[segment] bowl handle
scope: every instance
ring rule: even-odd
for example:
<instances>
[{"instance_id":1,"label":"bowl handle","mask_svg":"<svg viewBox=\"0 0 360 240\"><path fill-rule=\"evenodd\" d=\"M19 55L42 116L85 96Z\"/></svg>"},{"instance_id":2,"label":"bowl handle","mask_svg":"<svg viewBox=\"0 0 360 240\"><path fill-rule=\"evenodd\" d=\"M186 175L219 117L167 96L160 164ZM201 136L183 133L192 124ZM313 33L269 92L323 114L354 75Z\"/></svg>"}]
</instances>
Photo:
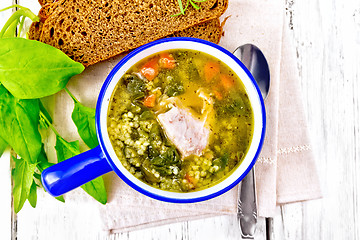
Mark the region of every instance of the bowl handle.
<instances>
[{"instance_id":1,"label":"bowl handle","mask_svg":"<svg viewBox=\"0 0 360 240\"><path fill-rule=\"evenodd\" d=\"M62 162L56 164L46 169L42 172L41 177L42 183L46 191L53 196L59 196L80 186L108 172L112 171L112 169L105 157L102 151L100 145L95 148L90 150L68 159Z\"/></svg>"}]
</instances>

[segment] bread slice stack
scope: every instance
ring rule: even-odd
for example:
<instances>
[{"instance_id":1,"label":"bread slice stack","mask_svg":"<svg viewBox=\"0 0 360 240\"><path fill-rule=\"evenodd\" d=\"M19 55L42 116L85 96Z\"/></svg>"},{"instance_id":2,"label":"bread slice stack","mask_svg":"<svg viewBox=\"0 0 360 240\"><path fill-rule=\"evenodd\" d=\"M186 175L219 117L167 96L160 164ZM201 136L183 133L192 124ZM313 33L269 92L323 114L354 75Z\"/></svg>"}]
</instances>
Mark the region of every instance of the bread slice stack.
<instances>
[{"instance_id":1,"label":"bread slice stack","mask_svg":"<svg viewBox=\"0 0 360 240\"><path fill-rule=\"evenodd\" d=\"M220 15L226 10L229 0L208 0L197 4L202 8L198 10L189 5L184 15L172 16L180 12L178 0L56 0L39 0L42 7L39 13L40 22L32 24L29 33L29 38L49 44L61 50L74 60L80 62L86 67L114 56L133 49L154 40L170 36L183 36L200 38L217 43L220 39L222 32L219 20ZM185 7L187 0L182 0Z\"/></svg>"}]
</instances>

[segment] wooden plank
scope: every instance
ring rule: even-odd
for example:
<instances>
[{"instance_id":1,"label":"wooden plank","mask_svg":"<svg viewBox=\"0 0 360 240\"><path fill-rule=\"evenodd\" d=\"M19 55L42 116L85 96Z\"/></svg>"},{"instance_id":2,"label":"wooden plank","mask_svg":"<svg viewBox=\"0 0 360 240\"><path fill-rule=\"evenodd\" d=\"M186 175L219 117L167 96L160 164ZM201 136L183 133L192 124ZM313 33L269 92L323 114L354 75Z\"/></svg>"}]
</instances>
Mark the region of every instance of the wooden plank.
<instances>
[{"instance_id":1,"label":"wooden plank","mask_svg":"<svg viewBox=\"0 0 360 240\"><path fill-rule=\"evenodd\" d=\"M11 205L12 198L11 195L11 185L10 162L10 149L8 148L0 158L0 175L1 189L2 191L0 201L0 230L1 236L5 239L11 239L11 214L12 210Z\"/></svg>"},{"instance_id":2,"label":"wooden plank","mask_svg":"<svg viewBox=\"0 0 360 240\"><path fill-rule=\"evenodd\" d=\"M10 149L9 147L0 158L0 179L1 187L0 210L0 231L2 239L11 239L12 235L12 230L11 232L12 226L12 198L11 193L12 189L11 180L10 154ZM1 29L12 13L11 9L1 12L0 13L0 29ZM13 0L0 0L0 9L2 9L10 6L13 4Z\"/></svg>"},{"instance_id":3,"label":"wooden plank","mask_svg":"<svg viewBox=\"0 0 360 240\"><path fill-rule=\"evenodd\" d=\"M355 0L348 1L304 0L287 0L287 6L288 12L287 17L288 25L292 32L296 45L298 56L298 67L301 78L301 87L311 135L314 144L315 154L324 192L324 199L310 202L293 204L282 207L281 218L275 218L274 222L272 239L359 239L360 235L359 220L360 166L359 162L360 148L359 112L360 100L359 96L360 36L360 2Z\"/></svg>"},{"instance_id":4,"label":"wooden plank","mask_svg":"<svg viewBox=\"0 0 360 240\"><path fill-rule=\"evenodd\" d=\"M164 239L171 239L178 240L182 239L186 240L191 239L220 239L235 240L242 239L235 214L231 216L222 216L210 218L167 225L125 233L112 235L108 239L116 240L119 239L155 239L161 240ZM258 227L255 239L260 240L266 239L266 232L265 219L260 217L258 224Z\"/></svg>"}]
</instances>

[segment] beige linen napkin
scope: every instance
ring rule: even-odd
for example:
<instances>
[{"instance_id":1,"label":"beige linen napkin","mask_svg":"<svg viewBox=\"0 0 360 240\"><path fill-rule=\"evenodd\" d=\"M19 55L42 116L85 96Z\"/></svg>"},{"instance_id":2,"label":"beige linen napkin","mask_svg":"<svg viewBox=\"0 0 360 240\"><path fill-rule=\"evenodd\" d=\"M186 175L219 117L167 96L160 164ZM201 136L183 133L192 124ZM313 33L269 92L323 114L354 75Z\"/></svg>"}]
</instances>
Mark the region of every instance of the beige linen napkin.
<instances>
[{"instance_id":1,"label":"beige linen napkin","mask_svg":"<svg viewBox=\"0 0 360 240\"><path fill-rule=\"evenodd\" d=\"M283 0L229 0L229 6L222 19L230 15L224 27L224 35L219 44L230 51L245 43L252 43L262 49L268 60L271 72L271 79L270 94L266 100L267 124L265 143L260 156L256 164L256 172L258 207L259 216L268 217L274 216L276 205L291 202L302 201L321 197L320 187L307 133L307 129L302 104L294 51L283 23L284 9ZM111 233L126 231L163 224L227 214L236 214L237 196L237 187L218 197L204 202L191 204L176 204L157 201L143 195L130 188L112 172L104 176L108 192L108 203L104 206L100 206L100 217L103 223L103 228ZM70 82L69 87L79 98L83 102L89 106L95 105L95 99L104 79L118 59L112 59L89 68L81 75ZM74 133L69 131L67 126L73 125L69 119L62 119L57 126L69 134L70 140ZM56 105L55 118L64 118L64 106ZM69 97L60 93L56 100L61 102L72 101L62 99ZM79 199L69 194L71 200ZM84 89L92 92L84 93Z\"/></svg>"}]
</instances>

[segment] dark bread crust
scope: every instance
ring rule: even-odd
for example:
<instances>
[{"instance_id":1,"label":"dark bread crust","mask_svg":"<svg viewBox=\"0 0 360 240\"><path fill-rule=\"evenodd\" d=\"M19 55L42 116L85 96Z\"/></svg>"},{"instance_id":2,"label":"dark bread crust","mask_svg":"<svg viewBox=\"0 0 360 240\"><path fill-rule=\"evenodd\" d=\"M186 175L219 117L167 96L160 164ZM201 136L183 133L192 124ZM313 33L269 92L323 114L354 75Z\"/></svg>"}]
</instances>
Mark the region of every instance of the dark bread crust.
<instances>
[{"instance_id":1,"label":"dark bread crust","mask_svg":"<svg viewBox=\"0 0 360 240\"><path fill-rule=\"evenodd\" d=\"M28 38L31 40L35 40L39 41L41 33L41 31L43 23L40 21L38 22L33 22L30 26L30 27L28 31Z\"/></svg>"},{"instance_id":2,"label":"dark bread crust","mask_svg":"<svg viewBox=\"0 0 360 240\"><path fill-rule=\"evenodd\" d=\"M220 20L218 19L214 19L209 21L208 21L177 32L168 36L169 37L189 37L198 38L212 42L218 44L222 35L222 28L220 24Z\"/></svg>"},{"instance_id":3,"label":"dark bread crust","mask_svg":"<svg viewBox=\"0 0 360 240\"><path fill-rule=\"evenodd\" d=\"M39 2L42 6L42 7L39 11L38 16L40 20L39 22L33 22L30 26L28 33L28 35L29 39L33 40L37 40L39 41L40 39L42 28L45 21L51 14L55 8L54 9L52 4L53 4L52 0L48 1L50 3L44 3L39 0Z\"/></svg>"},{"instance_id":4,"label":"dark bread crust","mask_svg":"<svg viewBox=\"0 0 360 240\"><path fill-rule=\"evenodd\" d=\"M60 49L76 61L81 62L84 66L88 66L111 57L140 46L148 42L165 37L193 26L219 17L227 8L228 0L209 0L200 4L202 9L198 10L189 7L184 16L172 17L170 16L179 12L179 8L176 0L133 0L129 1L117 0L108 1L100 0L61 0L50 5L42 28L38 27L41 33L39 40ZM197 35L203 35L200 30L197 30ZM34 39L36 34L30 34ZM219 32L219 26L215 32Z\"/></svg>"},{"instance_id":5,"label":"dark bread crust","mask_svg":"<svg viewBox=\"0 0 360 240\"><path fill-rule=\"evenodd\" d=\"M42 6L47 5L45 4L49 4L55 2L54 0L38 0L39 4Z\"/></svg>"}]
</instances>

